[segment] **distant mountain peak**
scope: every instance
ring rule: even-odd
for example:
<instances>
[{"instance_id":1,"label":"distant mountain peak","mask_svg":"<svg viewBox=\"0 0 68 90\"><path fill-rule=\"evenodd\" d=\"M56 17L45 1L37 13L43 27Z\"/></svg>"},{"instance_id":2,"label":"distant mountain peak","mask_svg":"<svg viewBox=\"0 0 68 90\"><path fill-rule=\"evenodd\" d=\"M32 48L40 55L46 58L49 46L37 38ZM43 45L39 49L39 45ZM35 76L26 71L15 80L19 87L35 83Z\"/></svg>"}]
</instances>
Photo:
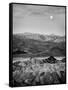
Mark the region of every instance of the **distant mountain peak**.
<instances>
[{"instance_id":1,"label":"distant mountain peak","mask_svg":"<svg viewBox=\"0 0 68 90\"><path fill-rule=\"evenodd\" d=\"M29 34L33 34L30 32L24 32L25 35Z\"/></svg>"},{"instance_id":2,"label":"distant mountain peak","mask_svg":"<svg viewBox=\"0 0 68 90\"><path fill-rule=\"evenodd\" d=\"M49 35L51 36L56 36L56 35L52 33L52 34Z\"/></svg>"}]
</instances>

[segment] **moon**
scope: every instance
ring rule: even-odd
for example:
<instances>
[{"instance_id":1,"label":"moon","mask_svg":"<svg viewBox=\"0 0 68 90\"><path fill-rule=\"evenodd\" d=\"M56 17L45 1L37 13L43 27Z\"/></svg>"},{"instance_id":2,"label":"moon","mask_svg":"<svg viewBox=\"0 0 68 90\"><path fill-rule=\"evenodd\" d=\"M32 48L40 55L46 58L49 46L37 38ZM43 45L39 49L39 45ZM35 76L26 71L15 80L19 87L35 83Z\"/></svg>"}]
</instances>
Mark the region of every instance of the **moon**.
<instances>
[{"instance_id":1,"label":"moon","mask_svg":"<svg viewBox=\"0 0 68 90\"><path fill-rule=\"evenodd\" d=\"M54 18L51 14L50 19L52 20Z\"/></svg>"}]
</instances>

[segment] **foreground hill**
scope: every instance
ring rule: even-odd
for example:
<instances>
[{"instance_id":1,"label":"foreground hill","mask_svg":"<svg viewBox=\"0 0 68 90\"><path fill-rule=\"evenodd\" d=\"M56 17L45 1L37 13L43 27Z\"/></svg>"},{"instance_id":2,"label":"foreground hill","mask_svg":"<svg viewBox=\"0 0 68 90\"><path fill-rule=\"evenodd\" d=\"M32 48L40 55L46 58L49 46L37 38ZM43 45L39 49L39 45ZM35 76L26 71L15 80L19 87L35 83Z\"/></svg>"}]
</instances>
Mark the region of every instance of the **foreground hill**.
<instances>
[{"instance_id":1,"label":"foreground hill","mask_svg":"<svg viewBox=\"0 0 68 90\"><path fill-rule=\"evenodd\" d=\"M56 84L65 84L66 82L66 71L65 62L60 61L55 59L54 57L50 56L49 58L45 59L41 60L43 59L39 60L35 59L37 58L34 59L34 57L32 60L28 60L28 59L25 61L21 60L23 61L16 61L12 64L13 66L13 78L12 83L13 81L13 86L17 87L18 86L29 86L44 85L49 85L53 84L51 85Z\"/></svg>"}]
</instances>

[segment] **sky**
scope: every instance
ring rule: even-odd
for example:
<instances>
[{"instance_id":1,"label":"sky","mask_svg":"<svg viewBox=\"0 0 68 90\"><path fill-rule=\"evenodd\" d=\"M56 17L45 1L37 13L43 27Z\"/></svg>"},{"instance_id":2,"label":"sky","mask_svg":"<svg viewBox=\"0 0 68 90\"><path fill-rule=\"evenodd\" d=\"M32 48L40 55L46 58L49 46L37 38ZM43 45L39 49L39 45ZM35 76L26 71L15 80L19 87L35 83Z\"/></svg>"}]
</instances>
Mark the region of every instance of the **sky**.
<instances>
[{"instance_id":1,"label":"sky","mask_svg":"<svg viewBox=\"0 0 68 90\"><path fill-rule=\"evenodd\" d=\"M29 5L17 4L13 4L13 34L19 33L23 33L28 32L33 33L48 34L48 35L50 34L61 35L61 36L65 35L65 7L48 6L44 5L46 6Z\"/></svg>"}]
</instances>

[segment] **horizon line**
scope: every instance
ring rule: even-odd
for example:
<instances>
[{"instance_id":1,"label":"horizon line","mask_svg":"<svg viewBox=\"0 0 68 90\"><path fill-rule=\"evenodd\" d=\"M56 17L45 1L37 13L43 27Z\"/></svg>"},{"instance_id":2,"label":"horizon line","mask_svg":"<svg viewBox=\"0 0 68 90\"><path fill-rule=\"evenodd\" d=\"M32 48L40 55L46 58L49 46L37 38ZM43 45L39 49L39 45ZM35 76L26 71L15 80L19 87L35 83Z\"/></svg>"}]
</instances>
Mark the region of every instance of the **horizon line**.
<instances>
[{"instance_id":1,"label":"horizon line","mask_svg":"<svg viewBox=\"0 0 68 90\"><path fill-rule=\"evenodd\" d=\"M66 36L66 34L62 35L52 33L50 34L45 33L47 34L40 33L36 33L32 32L34 33L30 32L21 32L23 33L20 32L18 33L13 33L13 35L20 34L27 34L25 33L29 34L27 33L31 34L35 34L46 35L50 35L61 36Z\"/></svg>"}]
</instances>

